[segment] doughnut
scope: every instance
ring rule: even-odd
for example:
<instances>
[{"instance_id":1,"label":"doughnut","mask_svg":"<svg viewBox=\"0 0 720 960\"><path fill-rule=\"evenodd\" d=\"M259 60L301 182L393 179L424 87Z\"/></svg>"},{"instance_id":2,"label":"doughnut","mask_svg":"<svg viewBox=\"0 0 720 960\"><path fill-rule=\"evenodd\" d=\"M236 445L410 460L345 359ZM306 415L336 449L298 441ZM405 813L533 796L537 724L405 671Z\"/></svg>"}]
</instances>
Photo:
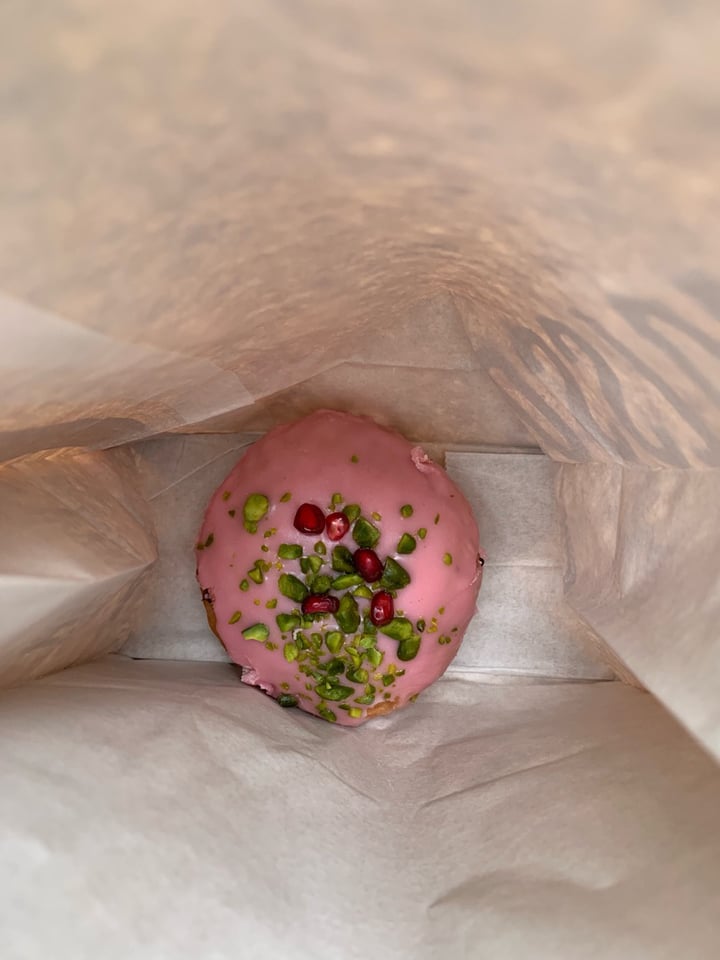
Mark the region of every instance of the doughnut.
<instances>
[{"instance_id":1,"label":"doughnut","mask_svg":"<svg viewBox=\"0 0 720 960\"><path fill-rule=\"evenodd\" d=\"M251 446L210 499L196 546L197 574L210 627L242 670L242 682L261 688L283 707L297 707L329 722L352 726L405 706L442 675L457 653L476 604L484 561L476 523L469 503L441 466L399 434L366 418L322 409L292 423L276 427Z\"/></svg>"}]
</instances>

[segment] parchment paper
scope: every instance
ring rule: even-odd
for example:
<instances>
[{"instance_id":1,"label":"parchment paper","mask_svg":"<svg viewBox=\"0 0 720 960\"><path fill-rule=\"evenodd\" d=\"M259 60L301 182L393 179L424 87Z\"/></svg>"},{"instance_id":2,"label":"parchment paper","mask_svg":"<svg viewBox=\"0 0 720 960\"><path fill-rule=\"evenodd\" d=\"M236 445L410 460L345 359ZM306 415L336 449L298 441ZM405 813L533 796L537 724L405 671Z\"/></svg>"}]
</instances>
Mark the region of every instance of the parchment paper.
<instances>
[{"instance_id":1,"label":"parchment paper","mask_svg":"<svg viewBox=\"0 0 720 960\"><path fill-rule=\"evenodd\" d=\"M594 638L563 598L563 545L554 488L556 466L543 455L448 451L445 455L446 468L467 495L479 521L482 545L488 557L476 615L451 670L455 672L507 672L554 677L608 679L614 675L594 644ZM128 655L147 658L211 660L226 659L225 651L207 627L204 609L199 601L193 547L209 498L254 437L246 435L230 437L198 435L151 440L133 445L144 494L150 505L159 543L159 561L152 574L145 612L122 651Z\"/></svg>"},{"instance_id":2,"label":"parchment paper","mask_svg":"<svg viewBox=\"0 0 720 960\"><path fill-rule=\"evenodd\" d=\"M710 960L716 955L718 927L720 772L652 697L620 683L481 683L447 678L424 694L414 707L348 733L292 710L284 711L258 691L244 688L228 665L132 662L114 658L6 692L0 701L0 858L12 881L0 903L4 958L51 957L55 960L226 960L278 957L296 960L477 958L488 960L617 960L623 958Z\"/></svg>"}]
</instances>

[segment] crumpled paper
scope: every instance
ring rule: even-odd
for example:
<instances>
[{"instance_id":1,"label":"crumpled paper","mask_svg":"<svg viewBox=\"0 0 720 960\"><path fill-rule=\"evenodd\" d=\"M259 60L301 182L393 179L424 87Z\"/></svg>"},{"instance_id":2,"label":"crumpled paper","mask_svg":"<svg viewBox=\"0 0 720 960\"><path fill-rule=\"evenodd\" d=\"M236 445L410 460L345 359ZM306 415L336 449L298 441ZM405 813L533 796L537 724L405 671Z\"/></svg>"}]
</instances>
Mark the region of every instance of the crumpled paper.
<instances>
[{"instance_id":1,"label":"crumpled paper","mask_svg":"<svg viewBox=\"0 0 720 960\"><path fill-rule=\"evenodd\" d=\"M239 683L234 668L224 664L135 662L115 657L6 692L0 700L0 824L0 859L9 882L0 901L4 959L51 957L55 960L185 960L277 957L310 960L381 956L391 960L481 957L491 960L616 960L620 957L711 959L717 948L717 892L720 887L720 770L651 696L620 683L541 683L518 679L493 684L448 677L425 692L413 707L348 732L278 704Z\"/></svg>"}]
</instances>

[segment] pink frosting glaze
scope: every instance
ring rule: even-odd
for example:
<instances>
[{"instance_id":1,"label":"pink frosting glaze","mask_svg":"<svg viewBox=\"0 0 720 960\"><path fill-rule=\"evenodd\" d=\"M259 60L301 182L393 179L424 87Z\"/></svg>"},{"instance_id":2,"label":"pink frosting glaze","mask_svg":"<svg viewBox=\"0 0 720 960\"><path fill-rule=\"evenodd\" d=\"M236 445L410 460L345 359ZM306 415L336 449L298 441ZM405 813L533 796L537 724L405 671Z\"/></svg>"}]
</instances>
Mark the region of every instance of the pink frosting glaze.
<instances>
[{"instance_id":1,"label":"pink frosting glaze","mask_svg":"<svg viewBox=\"0 0 720 960\"><path fill-rule=\"evenodd\" d=\"M275 696L294 695L302 709L330 720L329 709L339 724L356 725L369 718L405 705L444 672L456 654L473 613L482 575L477 526L467 500L441 467L397 433L381 427L369 419L323 409L293 423L277 427L252 446L213 495L200 532L197 559L198 576L215 630L234 661L243 667L243 680ZM374 549L383 562L390 555L404 567L412 581L397 592L394 610L412 623L415 635L421 638L418 652L412 660L398 660L398 641L377 630L376 648L385 656L379 667L363 662L375 691L373 704L356 704L356 697L369 694L366 683L352 681L341 675L337 682L355 688L342 704L322 697L316 690L319 680L301 671L302 661L310 672L306 654L289 663L284 654L285 643L294 642L293 630L282 634L275 618L279 614L297 612L300 604L279 592L278 579L283 572L304 579L298 559L279 559L278 546L297 543L310 556L319 540L326 544L321 573L339 577L329 561L334 544L325 534L303 535L292 525L297 508L304 502L315 503L326 515L348 504L359 504L363 515L381 531ZM253 534L243 524L243 506L251 494L264 494L270 505ZM305 636L339 630L335 616L330 614L301 630ZM404 532L416 537L416 548L410 555L399 555L397 545ZM259 585L247 576L257 560L270 565ZM267 639L247 639L242 632L259 623L268 630ZM343 649L335 656L346 657L345 646L357 644L363 626L354 635L345 635ZM353 553L357 548L351 529L340 542ZM324 642L318 655L324 663L334 658ZM369 613L369 599L358 599L361 616ZM410 518L400 514L404 504L414 508ZM343 497L340 506L330 506L335 492ZM420 633L416 624L423 619L427 627ZM421 527L428 532L423 540L417 534ZM405 673L393 679L393 670Z\"/></svg>"}]
</instances>

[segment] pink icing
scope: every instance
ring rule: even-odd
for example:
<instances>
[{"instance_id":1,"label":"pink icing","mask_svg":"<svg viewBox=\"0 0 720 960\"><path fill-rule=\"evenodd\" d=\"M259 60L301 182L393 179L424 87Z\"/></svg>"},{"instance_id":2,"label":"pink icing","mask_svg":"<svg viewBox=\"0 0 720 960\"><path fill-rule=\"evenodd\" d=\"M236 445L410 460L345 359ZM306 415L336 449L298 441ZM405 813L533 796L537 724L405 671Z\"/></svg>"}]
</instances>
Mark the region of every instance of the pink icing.
<instances>
[{"instance_id":1,"label":"pink icing","mask_svg":"<svg viewBox=\"0 0 720 960\"><path fill-rule=\"evenodd\" d=\"M287 662L282 649L290 634L281 635L275 615L295 611L300 605L279 593L278 578L283 571L303 578L298 560L278 560L279 544L300 544L307 556L320 539L328 548L322 573L337 576L328 563L334 543L325 535L304 535L293 527L293 517L302 502L316 503L326 515L339 507L331 507L332 493L342 493L343 504L358 503L369 520L373 511L383 518L375 523L382 535L374 548L382 560L391 555L409 572L411 583L399 591L394 604L414 625L422 618L426 623L417 655L410 661L397 660L398 642L377 631L377 648L385 654L381 667L369 671L377 692L374 706L385 702L399 708L443 674L456 654L473 613L481 579L477 526L467 500L441 467L399 435L367 419L324 409L291 424L277 427L252 446L213 495L198 540L209 545L197 551L198 580L213 600L217 631L232 659L243 667L243 679L276 697L285 692L299 697L298 706L318 716L319 695L305 686L318 683L299 671L297 662ZM252 493L265 494L270 505L255 534L245 531L242 506ZM374 714L372 706L362 705L362 717L352 717L336 703L323 701L343 725L357 725ZM238 587L258 559L273 564L260 585L250 580L248 591ZM244 638L242 631L257 622L268 626L268 643ZM416 536L417 548L409 555L397 554L397 543L404 532ZM329 615L303 632L338 630L334 615ZM378 678L393 664L405 673L386 688ZM357 548L350 531L340 542L352 552ZM400 511L404 503L413 506L413 515L405 519ZM370 600L358 599L361 615L368 611ZM424 541L416 535L422 526L428 531ZM364 684L351 684L361 696ZM358 708L351 696L346 705ZM276 608L265 606L276 598ZM280 500L288 492L291 500Z\"/></svg>"}]
</instances>

